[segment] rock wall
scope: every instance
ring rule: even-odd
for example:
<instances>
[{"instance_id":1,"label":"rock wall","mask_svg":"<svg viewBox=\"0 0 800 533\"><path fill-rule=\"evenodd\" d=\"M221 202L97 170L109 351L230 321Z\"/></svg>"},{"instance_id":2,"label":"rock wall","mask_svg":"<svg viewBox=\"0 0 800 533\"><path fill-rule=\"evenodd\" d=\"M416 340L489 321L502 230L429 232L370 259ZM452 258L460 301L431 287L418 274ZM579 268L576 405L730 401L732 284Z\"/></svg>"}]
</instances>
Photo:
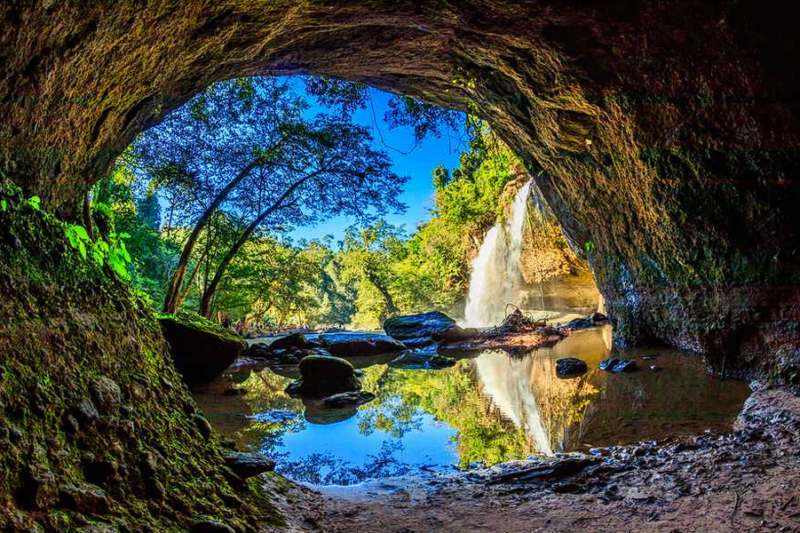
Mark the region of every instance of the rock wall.
<instances>
[{"instance_id":1,"label":"rock wall","mask_svg":"<svg viewBox=\"0 0 800 533\"><path fill-rule=\"evenodd\" d=\"M105 532L110 533L186 531L205 519L222 522L240 532L256 532L260 526L280 525L283 521L254 481L244 482L225 466L221 440L201 414L169 358L161 329L145 301L90 258L86 260L69 245L64 225L0 181L0 457L0 532Z\"/></svg>"},{"instance_id":2,"label":"rock wall","mask_svg":"<svg viewBox=\"0 0 800 533\"><path fill-rule=\"evenodd\" d=\"M25 0L0 6L0 64L4 65L0 85L0 158L3 171L62 214L76 213L81 197L134 135L215 80L250 74L318 73L353 79L469 111L486 118L522 159L546 169L536 180L569 239L586 252L622 344L657 340L705 353L717 368L773 371L800 346L798 203L798 78L793 71L800 53L796 3L771 1L610 1L606 2L465 0L397 1L272 1L105 3Z\"/></svg>"}]
</instances>

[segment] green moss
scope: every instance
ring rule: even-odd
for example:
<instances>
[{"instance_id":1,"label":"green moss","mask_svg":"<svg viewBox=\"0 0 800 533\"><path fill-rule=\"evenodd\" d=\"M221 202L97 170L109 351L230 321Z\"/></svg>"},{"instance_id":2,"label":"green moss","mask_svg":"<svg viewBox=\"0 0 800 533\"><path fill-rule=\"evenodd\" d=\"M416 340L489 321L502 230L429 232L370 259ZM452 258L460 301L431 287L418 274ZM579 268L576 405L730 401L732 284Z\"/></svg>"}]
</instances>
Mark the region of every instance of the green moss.
<instances>
[{"instance_id":1,"label":"green moss","mask_svg":"<svg viewBox=\"0 0 800 533\"><path fill-rule=\"evenodd\" d=\"M217 435L206 442L191 416L198 409L171 362L161 328L146 302L124 281L92 261L85 260L67 244L63 223L48 213L34 209L13 187L0 182L0 197L8 207L0 213L0 352L4 354L0 374L0 430L11 435L12 427L21 431L23 437L10 439L0 455L0 509L0 530L5 530L13 510L18 508L28 526L37 517L52 531L67 530L75 514L67 509L47 509L33 514L24 509L17 498L27 468L52 470L60 483L87 483L85 469L87 452L120 468L119 477L102 485L109 497L110 511L87 519L138 531L186 531L198 512L218 519L241 531L253 531L253 523L280 524L276 511L249 487L243 492L232 487ZM118 409L105 413L94 423L81 422L78 434L65 424L82 400L92 398L91 385L99 376L109 377L121 388L124 404L133 408L130 415ZM140 467L146 452L161 457L155 478L168 490L163 504L149 495ZM242 501L241 507L230 507L224 503L234 494ZM43 457L31 457L31 449L44 449ZM212 326L192 318L204 328Z\"/></svg>"}]
</instances>

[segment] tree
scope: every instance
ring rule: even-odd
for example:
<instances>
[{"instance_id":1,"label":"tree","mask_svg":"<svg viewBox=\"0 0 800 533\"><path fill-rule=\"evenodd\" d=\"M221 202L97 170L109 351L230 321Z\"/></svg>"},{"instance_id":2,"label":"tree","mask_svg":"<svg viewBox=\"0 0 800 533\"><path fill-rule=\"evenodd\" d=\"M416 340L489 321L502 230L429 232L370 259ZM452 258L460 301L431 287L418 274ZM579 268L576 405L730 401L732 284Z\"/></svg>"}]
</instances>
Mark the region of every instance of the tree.
<instances>
[{"instance_id":1,"label":"tree","mask_svg":"<svg viewBox=\"0 0 800 533\"><path fill-rule=\"evenodd\" d=\"M397 198L406 179L393 173L388 155L370 148L372 139L367 129L352 123L349 117L320 114L313 118L307 118L308 104L284 82L271 78L251 78L216 84L168 117L162 124L148 131L133 145L139 172L160 188L169 190L173 199L170 213L177 209L182 219L191 226L164 301L164 312L175 312L180 301L181 291L193 251L204 228L218 211L224 211L241 225L241 232L218 263L201 299L200 313L209 316L213 297L229 265L245 244L267 222L285 227L301 223L310 223L345 213L366 222L390 210L402 210Z\"/></svg>"}]
</instances>

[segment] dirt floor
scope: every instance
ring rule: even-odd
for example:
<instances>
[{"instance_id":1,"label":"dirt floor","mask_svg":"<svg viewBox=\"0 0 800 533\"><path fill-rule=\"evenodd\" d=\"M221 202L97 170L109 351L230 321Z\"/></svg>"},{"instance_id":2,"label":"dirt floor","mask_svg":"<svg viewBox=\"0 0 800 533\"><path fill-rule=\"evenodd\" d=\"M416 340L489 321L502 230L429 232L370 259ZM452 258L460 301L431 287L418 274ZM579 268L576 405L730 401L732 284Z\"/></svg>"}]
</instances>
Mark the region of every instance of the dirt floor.
<instances>
[{"instance_id":1,"label":"dirt floor","mask_svg":"<svg viewBox=\"0 0 800 533\"><path fill-rule=\"evenodd\" d=\"M324 489L321 493L294 487L283 501L291 518L290 530L350 533L495 532L630 532L701 533L770 531L800 533L800 392L757 385L730 435L702 435L693 439L603 449L590 456L566 456L540 462L530 461L459 474L382 480L353 487Z\"/></svg>"}]
</instances>

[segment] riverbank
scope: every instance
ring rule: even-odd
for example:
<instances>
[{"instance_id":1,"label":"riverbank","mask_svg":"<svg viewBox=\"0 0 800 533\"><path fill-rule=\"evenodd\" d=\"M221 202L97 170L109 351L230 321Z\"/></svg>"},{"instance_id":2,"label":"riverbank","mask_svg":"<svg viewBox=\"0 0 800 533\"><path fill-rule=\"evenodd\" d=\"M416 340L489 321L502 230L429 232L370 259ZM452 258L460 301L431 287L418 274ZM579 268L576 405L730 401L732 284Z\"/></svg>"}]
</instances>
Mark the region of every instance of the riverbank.
<instances>
[{"instance_id":1,"label":"riverbank","mask_svg":"<svg viewBox=\"0 0 800 533\"><path fill-rule=\"evenodd\" d=\"M797 389L773 388L756 382L732 433L717 435L707 434L692 438L660 443L602 449L595 455L579 456L586 463L577 473L560 458L543 461L527 461L479 471L440 476L436 475L386 479L354 486L326 488L316 492L300 488L289 489L291 506L284 511L295 531L351 532L500 531L509 533L546 531L639 532L665 532L800 531L800 393ZM515 477L514 472L527 472L527 480L502 482Z\"/></svg>"}]
</instances>

